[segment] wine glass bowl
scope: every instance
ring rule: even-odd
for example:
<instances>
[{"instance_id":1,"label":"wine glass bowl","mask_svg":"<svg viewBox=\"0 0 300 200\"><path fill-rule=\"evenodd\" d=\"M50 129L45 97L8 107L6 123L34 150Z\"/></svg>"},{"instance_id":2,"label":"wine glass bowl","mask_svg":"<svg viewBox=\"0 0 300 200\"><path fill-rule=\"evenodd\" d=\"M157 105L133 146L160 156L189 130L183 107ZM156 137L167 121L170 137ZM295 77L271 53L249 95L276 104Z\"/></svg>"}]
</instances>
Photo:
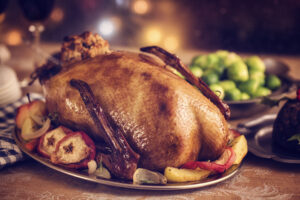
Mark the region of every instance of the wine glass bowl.
<instances>
[{"instance_id":1,"label":"wine glass bowl","mask_svg":"<svg viewBox=\"0 0 300 200\"><path fill-rule=\"evenodd\" d=\"M34 22L38 21L39 22L44 20L49 17L54 5L54 0L19 0L19 3L24 14L25 18L26 18L30 21Z\"/></svg>"}]
</instances>

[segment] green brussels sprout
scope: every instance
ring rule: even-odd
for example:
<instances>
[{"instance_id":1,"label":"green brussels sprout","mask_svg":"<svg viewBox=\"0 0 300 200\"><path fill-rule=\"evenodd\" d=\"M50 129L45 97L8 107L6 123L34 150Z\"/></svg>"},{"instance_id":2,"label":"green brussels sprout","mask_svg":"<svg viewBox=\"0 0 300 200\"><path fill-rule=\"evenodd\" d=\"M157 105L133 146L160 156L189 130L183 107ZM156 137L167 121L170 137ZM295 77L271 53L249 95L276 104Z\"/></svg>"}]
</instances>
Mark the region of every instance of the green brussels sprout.
<instances>
[{"instance_id":1,"label":"green brussels sprout","mask_svg":"<svg viewBox=\"0 0 300 200\"><path fill-rule=\"evenodd\" d=\"M216 70L221 76L224 72L226 67L224 63L225 58L226 58L229 53L229 52L224 50L218 50L220 51L216 51L215 54L216 55L217 55L219 59L218 68Z\"/></svg>"},{"instance_id":2,"label":"green brussels sprout","mask_svg":"<svg viewBox=\"0 0 300 200\"><path fill-rule=\"evenodd\" d=\"M225 70L225 66L220 64L219 66L216 66L211 69L216 72L219 76L219 77L222 76Z\"/></svg>"},{"instance_id":3,"label":"green brussels sprout","mask_svg":"<svg viewBox=\"0 0 300 200\"><path fill-rule=\"evenodd\" d=\"M264 62L257 56L253 56L249 57L246 61L247 67L248 65L249 70L254 70L264 72L266 68Z\"/></svg>"},{"instance_id":4,"label":"green brussels sprout","mask_svg":"<svg viewBox=\"0 0 300 200\"><path fill-rule=\"evenodd\" d=\"M192 65L191 67L190 65L190 69L193 74L197 77L200 78L202 76L203 72L203 71L200 67L196 65Z\"/></svg>"},{"instance_id":5,"label":"green brussels sprout","mask_svg":"<svg viewBox=\"0 0 300 200\"><path fill-rule=\"evenodd\" d=\"M217 55L212 53L213 54L209 54L207 57L207 64L208 66L206 67L211 68L215 68L219 67L219 61L220 61L218 56Z\"/></svg>"},{"instance_id":6,"label":"green brussels sprout","mask_svg":"<svg viewBox=\"0 0 300 200\"><path fill-rule=\"evenodd\" d=\"M258 80L261 86L263 86L265 83L265 76L264 72L259 71L255 70L249 70L249 79L251 79Z\"/></svg>"},{"instance_id":7,"label":"green brussels sprout","mask_svg":"<svg viewBox=\"0 0 300 200\"><path fill-rule=\"evenodd\" d=\"M204 72L201 78L202 78L202 79L205 83L209 85L219 82L219 77L217 73L212 70L208 70Z\"/></svg>"},{"instance_id":8,"label":"green brussels sprout","mask_svg":"<svg viewBox=\"0 0 300 200\"><path fill-rule=\"evenodd\" d=\"M267 96L271 94L271 90L265 87L261 87L257 88L257 89L253 96L254 98L259 97Z\"/></svg>"},{"instance_id":9,"label":"green brussels sprout","mask_svg":"<svg viewBox=\"0 0 300 200\"><path fill-rule=\"evenodd\" d=\"M239 89L235 88L232 89L225 92L225 99L228 100L237 101L241 99L241 93Z\"/></svg>"},{"instance_id":10,"label":"green brussels sprout","mask_svg":"<svg viewBox=\"0 0 300 200\"><path fill-rule=\"evenodd\" d=\"M207 56L205 55L198 55L200 56L195 56L192 60L192 64L190 65L197 65L204 69L206 69L208 64L207 60Z\"/></svg>"},{"instance_id":11,"label":"green brussels sprout","mask_svg":"<svg viewBox=\"0 0 300 200\"><path fill-rule=\"evenodd\" d=\"M212 84L209 86L212 91L221 99L224 99L225 94L223 89L220 85L215 83L216 84Z\"/></svg>"},{"instance_id":12,"label":"green brussels sprout","mask_svg":"<svg viewBox=\"0 0 300 200\"><path fill-rule=\"evenodd\" d=\"M244 92L243 93L242 91L240 100L249 100L251 98L250 95Z\"/></svg>"},{"instance_id":13,"label":"green brussels sprout","mask_svg":"<svg viewBox=\"0 0 300 200\"><path fill-rule=\"evenodd\" d=\"M218 84L223 88L225 92L234 88L236 88L236 86L235 82L234 82L230 80L223 80L225 81L220 81Z\"/></svg>"},{"instance_id":14,"label":"green brussels sprout","mask_svg":"<svg viewBox=\"0 0 300 200\"><path fill-rule=\"evenodd\" d=\"M229 52L225 50L218 50L218 52L217 50L215 54L219 57L219 58L224 59L228 56Z\"/></svg>"},{"instance_id":15,"label":"green brussels sprout","mask_svg":"<svg viewBox=\"0 0 300 200\"><path fill-rule=\"evenodd\" d=\"M266 85L267 87L272 90L278 89L281 85L281 80L275 75L269 75L267 76Z\"/></svg>"},{"instance_id":16,"label":"green brussels sprout","mask_svg":"<svg viewBox=\"0 0 300 200\"><path fill-rule=\"evenodd\" d=\"M248 80L249 78L248 70L246 64L245 66L244 62L235 62L227 68L227 75L229 79L238 82L243 82Z\"/></svg>"},{"instance_id":17,"label":"green brussels sprout","mask_svg":"<svg viewBox=\"0 0 300 200\"><path fill-rule=\"evenodd\" d=\"M242 58L235 53L232 52L228 54L224 59L224 65L227 67L231 66L233 63L238 62L243 62Z\"/></svg>"},{"instance_id":18,"label":"green brussels sprout","mask_svg":"<svg viewBox=\"0 0 300 200\"><path fill-rule=\"evenodd\" d=\"M251 79L245 82L240 83L238 87L241 91L246 93L252 96L256 91L260 84L260 82L259 81L254 79Z\"/></svg>"}]
</instances>

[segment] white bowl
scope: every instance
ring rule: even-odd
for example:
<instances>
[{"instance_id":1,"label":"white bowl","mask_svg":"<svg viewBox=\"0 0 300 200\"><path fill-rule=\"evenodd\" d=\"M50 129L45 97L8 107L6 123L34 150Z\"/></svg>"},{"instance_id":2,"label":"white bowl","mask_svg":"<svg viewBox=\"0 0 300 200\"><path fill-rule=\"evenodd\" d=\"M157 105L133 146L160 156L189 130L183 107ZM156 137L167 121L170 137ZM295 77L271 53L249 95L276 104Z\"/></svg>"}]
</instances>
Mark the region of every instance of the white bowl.
<instances>
[{"instance_id":1,"label":"white bowl","mask_svg":"<svg viewBox=\"0 0 300 200\"><path fill-rule=\"evenodd\" d=\"M21 96L21 91L20 87L16 74L14 70L6 66L0 66L0 105L1 107L6 105L7 104L12 103L19 99Z\"/></svg>"}]
</instances>

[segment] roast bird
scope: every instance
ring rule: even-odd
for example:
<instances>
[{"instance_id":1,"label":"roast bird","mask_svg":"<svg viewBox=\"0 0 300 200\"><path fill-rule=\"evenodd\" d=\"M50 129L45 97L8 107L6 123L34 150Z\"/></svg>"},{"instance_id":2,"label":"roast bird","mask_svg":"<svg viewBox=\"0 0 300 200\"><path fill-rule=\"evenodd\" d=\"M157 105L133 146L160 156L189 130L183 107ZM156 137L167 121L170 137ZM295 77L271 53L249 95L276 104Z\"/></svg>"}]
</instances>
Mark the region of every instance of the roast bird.
<instances>
[{"instance_id":1,"label":"roast bird","mask_svg":"<svg viewBox=\"0 0 300 200\"><path fill-rule=\"evenodd\" d=\"M131 148L139 155L138 167L154 170L162 170L168 166L179 167L188 161L199 160L214 160L222 154L228 141L229 129L225 118L229 116L229 110L226 104L216 97L202 81L194 77L178 58L158 47L148 47L141 50L154 54L159 53L158 58L147 53L134 53L122 51L112 51L108 49L108 43L99 36L87 32L79 36L68 37L63 44L62 51L57 56L61 61L60 66L50 62L36 71L35 76L39 78L42 84L49 112L56 113L61 124L71 128L85 131L96 141L105 140L104 130L99 129L93 120L77 89L70 85L71 80L79 80L85 82L91 90L95 99L107 116L114 129L120 129ZM170 66L175 68L186 76L187 81L179 77L170 70ZM195 87L199 87L202 91Z\"/></svg>"}]
</instances>

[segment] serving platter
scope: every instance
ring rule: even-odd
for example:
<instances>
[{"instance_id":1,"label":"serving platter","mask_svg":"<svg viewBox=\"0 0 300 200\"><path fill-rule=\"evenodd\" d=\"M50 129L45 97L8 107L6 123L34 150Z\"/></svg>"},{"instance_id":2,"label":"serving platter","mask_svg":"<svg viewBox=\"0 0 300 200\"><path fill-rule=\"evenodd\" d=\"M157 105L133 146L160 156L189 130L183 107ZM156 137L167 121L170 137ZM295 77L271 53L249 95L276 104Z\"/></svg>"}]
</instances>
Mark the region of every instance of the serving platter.
<instances>
[{"instance_id":1,"label":"serving platter","mask_svg":"<svg viewBox=\"0 0 300 200\"><path fill-rule=\"evenodd\" d=\"M98 177L94 175L89 175L86 170L69 170L64 168L57 165L52 164L49 160L43 157L36 153L28 151L25 147L19 135L17 128L16 127L13 136L16 143L24 153L38 162L58 172L64 173L64 174L88 181L94 182L105 185L110 186L133 189L142 190L181 190L201 188L217 184L226 180L230 178L236 174L241 166L234 166L221 175L216 175L208 178L202 181L195 182L181 183L169 183L165 185L141 185L133 184L132 181L126 181L118 179L106 179Z\"/></svg>"},{"instance_id":2,"label":"serving platter","mask_svg":"<svg viewBox=\"0 0 300 200\"><path fill-rule=\"evenodd\" d=\"M287 152L279 147L274 145L272 141L272 137L273 125L274 121L276 118L276 114L272 114L268 115L265 115L261 117L254 120L249 121L245 124L238 125L238 130L245 135L247 139L249 152L250 152L259 157L273 160L284 163L289 163L300 164L300 157Z\"/></svg>"}]
</instances>

